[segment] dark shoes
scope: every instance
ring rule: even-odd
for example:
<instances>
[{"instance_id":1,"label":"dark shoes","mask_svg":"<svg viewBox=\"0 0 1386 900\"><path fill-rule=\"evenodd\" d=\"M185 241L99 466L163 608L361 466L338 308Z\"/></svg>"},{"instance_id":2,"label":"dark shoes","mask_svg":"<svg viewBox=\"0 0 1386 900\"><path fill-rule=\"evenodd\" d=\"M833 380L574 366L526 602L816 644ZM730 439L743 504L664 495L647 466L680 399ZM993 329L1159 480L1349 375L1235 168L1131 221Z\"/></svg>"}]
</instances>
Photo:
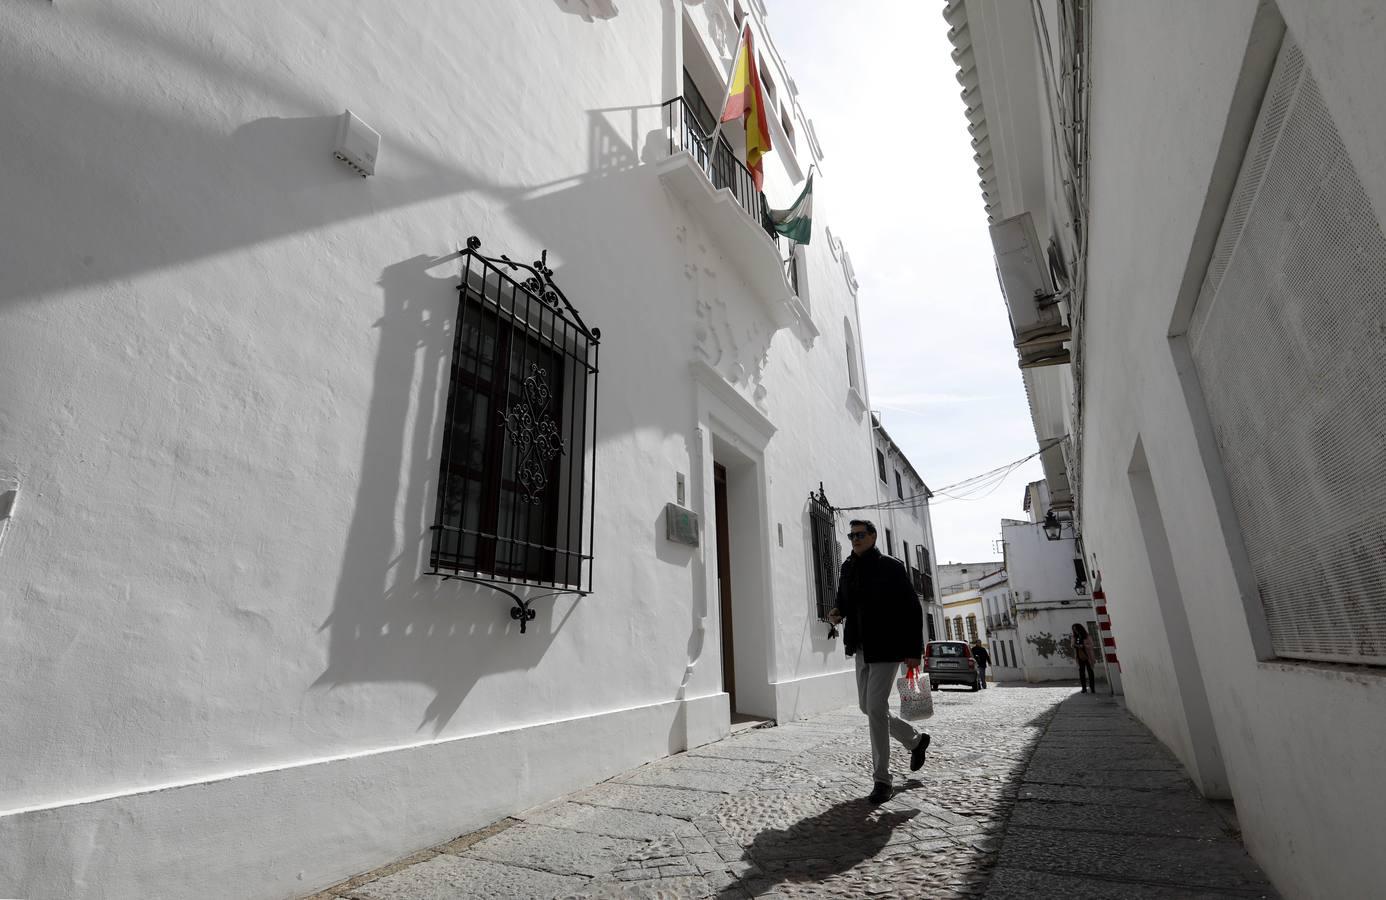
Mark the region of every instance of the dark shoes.
<instances>
[{"instance_id":1,"label":"dark shoes","mask_svg":"<svg viewBox=\"0 0 1386 900\"><path fill-rule=\"evenodd\" d=\"M867 802L874 804L880 804L890 799L893 793L891 784L877 782L872 791L867 798Z\"/></svg>"},{"instance_id":2,"label":"dark shoes","mask_svg":"<svg viewBox=\"0 0 1386 900\"><path fill-rule=\"evenodd\" d=\"M911 751L910 766L910 771L917 771L921 768L925 761L925 754L931 740L929 733L922 733L915 748Z\"/></svg>"}]
</instances>

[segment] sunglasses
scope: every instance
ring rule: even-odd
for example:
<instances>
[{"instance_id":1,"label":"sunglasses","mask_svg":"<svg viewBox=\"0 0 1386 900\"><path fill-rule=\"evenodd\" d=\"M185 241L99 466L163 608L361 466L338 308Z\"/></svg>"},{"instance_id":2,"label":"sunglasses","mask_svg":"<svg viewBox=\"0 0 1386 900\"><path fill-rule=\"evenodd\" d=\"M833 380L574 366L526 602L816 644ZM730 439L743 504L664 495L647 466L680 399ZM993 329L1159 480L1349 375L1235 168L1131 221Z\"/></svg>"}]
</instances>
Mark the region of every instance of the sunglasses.
<instances>
[{"instance_id":1,"label":"sunglasses","mask_svg":"<svg viewBox=\"0 0 1386 900\"><path fill-rule=\"evenodd\" d=\"M868 536L868 532L864 531L854 531L848 533L847 536L850 540L863 540Z\"/></svg>"}]
</instances>

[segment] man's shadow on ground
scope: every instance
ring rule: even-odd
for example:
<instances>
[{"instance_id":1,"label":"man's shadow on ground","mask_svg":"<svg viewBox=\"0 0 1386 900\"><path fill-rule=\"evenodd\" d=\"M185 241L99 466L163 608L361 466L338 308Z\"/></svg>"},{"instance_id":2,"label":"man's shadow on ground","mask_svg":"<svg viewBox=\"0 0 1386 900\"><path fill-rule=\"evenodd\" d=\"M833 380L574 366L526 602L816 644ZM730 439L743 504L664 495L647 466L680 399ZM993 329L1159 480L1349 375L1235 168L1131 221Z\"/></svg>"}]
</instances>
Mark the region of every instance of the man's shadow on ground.
<instances>
[{"instance_id":1,"label":"man's shadow on ground","mask_svg":"<svg viewBox=\"0 0 1386 900\"><path fill-rule=\"evenodd\" d=\"M717 893L718 900L763 894L784 881L821 881L849 870L880 853L888 843L894 830L917 816L921 810L885 810L862 797L840 802L815 816L794 823L786 828L762 830L743 851L743 860L755 867ZM895 794L921 786L922 782L910 778Z\"/></svg>"}]
</instances>

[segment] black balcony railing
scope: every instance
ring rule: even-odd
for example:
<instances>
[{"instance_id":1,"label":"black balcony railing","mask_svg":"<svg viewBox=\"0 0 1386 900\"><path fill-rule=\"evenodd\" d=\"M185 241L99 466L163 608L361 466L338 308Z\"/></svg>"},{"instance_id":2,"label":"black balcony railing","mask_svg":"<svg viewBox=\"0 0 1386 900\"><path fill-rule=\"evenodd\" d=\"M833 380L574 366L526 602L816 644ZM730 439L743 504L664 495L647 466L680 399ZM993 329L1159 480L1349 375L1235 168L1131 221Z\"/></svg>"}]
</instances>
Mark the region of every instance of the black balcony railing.
<instances>
[{"instance_id":1,"label":"black balcony railing","mask_svg":"<svg viewBox=\"0 0 1386 900\"><path fill-rule=\"evenodd\" d=\"M715 148L709 147L710 129L703 124L715 120L703 101L695 95L692 104L680 95L663 104L665 125L668 138L670 155L682 151L688 152L716 188L729 190L746 213L765 230L768 237L778 247L779 237L769 219L765 196L756 189L750 170L735 155L729 142L719 133Z\"/></svg>"}]
</instances>

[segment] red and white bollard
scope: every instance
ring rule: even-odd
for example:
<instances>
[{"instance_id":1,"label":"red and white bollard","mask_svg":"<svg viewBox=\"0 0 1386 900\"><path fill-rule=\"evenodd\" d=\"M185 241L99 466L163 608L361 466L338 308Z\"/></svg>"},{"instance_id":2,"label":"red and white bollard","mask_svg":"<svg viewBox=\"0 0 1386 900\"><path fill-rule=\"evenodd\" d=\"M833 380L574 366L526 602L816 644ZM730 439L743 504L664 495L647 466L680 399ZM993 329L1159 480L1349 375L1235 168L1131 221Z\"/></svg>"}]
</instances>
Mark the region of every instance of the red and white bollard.
<instances>
[{"instance_id":1,"label":"red and white bollard","mask_svg":"<svg viewBox=\"0 0 1386 900\"><path fill-rule=\"evenodd\" d=\"M1120 665L1116 650L1116 641L1112 633L1105 593L1101 586L1100 571L1094 570L1094 579L1095 585L1092 596L1099 629L1104 666L1111 692L1115 694L1123 694L1120 679Z\"/></svg>"}]
</instances>

